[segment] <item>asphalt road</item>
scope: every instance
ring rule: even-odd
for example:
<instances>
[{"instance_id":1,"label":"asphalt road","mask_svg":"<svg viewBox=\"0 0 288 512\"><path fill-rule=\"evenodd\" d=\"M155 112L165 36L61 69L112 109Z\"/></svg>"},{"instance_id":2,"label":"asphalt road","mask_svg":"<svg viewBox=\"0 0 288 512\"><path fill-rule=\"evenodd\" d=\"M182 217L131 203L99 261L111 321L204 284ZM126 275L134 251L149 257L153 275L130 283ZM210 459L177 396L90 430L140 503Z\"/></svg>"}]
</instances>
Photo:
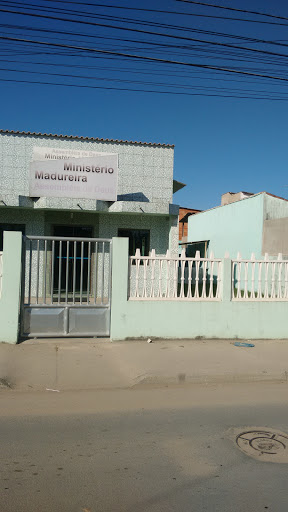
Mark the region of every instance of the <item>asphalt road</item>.
<instances>
[{"instance_id":1,"label":"asphalt road","mask_svg":"<svg viewBox=\"0 0 288 512\"><path fill-rule=\"evenodd\" d=\"M5 512L185 512L265 512L288 512L287 482L288 478L288 465L257 460L244 454L235 444L235 429L244 430L248 427L267 427L288 433L288 384L244 384L221 387L187 387L171 389L137 389L125 391L62 393L15 393L7 390L0 393L0 434L1 444L0 511Z\"/></svg>"}]
</instances>

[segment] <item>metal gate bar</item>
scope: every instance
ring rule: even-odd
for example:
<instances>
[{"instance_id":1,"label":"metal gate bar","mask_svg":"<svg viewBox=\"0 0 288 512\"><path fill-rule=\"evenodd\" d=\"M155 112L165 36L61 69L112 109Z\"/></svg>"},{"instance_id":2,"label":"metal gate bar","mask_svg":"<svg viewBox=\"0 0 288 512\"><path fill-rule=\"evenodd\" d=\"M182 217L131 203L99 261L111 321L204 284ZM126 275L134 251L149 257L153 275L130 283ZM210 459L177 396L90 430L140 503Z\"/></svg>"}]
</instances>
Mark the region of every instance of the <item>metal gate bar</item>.
<instances>
[{"instance_id":1,"label":"metal gate bar","mask_svg":"<svg viewBox=\"0 0 288 512\"><path fill-rule=\"evenodd\" d=\"M111 253L112 240L107 239L47 236L24 236L24 243L22 299L22 336L92 336L103 335L109 336L110 332L111 286L111 272L112 268Z\"/></svg>"}]
</instances>

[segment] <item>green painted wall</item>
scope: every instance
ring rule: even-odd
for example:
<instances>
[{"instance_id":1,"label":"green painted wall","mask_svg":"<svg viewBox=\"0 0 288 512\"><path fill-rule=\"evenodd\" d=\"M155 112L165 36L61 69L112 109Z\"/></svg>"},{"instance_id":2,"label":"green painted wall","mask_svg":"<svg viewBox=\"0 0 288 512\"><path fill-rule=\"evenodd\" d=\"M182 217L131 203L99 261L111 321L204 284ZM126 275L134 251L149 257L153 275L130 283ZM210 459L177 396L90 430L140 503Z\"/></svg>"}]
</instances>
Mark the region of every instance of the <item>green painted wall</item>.
<instances>
[{"instance_id":1,"label":"green painted wall","mask_svg":"<svg viewBox=\"0 0 288 512\"><path fill-rule=\"evenodd\" d=\"M113 239L112 307L111 324L111 340L119 340L127 338L154 337L177 339L202 337L207 338L238 339L267 339L288 338L288 331L286 318L288 311L288 302L241 302L231 301L231 259L226 259L223 263L222 298L220 302L172 300L128 300L127 296L128 286L128 239Z\"/></svg>"},{"instance_id":2,"label":"green painted wall","mask_svg":"<svg viewBox=\"0 0 288 512\"><path fill-rule=\"evenodd\" d=\"M288 302L281 301L273 302L241 302L231 301L231 259L225 259L223 263L222 296L221 301L192 301L178 300L174 301L160 300L128 300L128 240L123 238L113 238L112 299L111 322L111 340L118 340L129 338L151 337L170 338L195 338L200 336L206 338L274 339L281 338L288 338L287 318ZM22 238L20 233L6 232L4 238L2 293L0 301L0 342L17 343L18 333L20 302L21 263L21 254Z\"/></svg>"},{"instance_id":3,"label":"green painted wall","mask_svg":"<svg viewBox=\"0 0 288 512\"><path fill-rule=\"evenodd\" d=\"M22 234L17 232L4 232L4 238L2 290L0 302L0 342L16 344L18 340L19 314L20 310L20 295L21 273Z\"/></svg>"},{"instance_id":4,"label":"green painted wall","mask_svg":"<svg viewBox=\"0 0 288 512\"><path fill-rule=\"evenodd\" d=\"M113 340L119 340L127 338L154 337L177 339L186 339L200 337L226 339L279 339L288 338L288 332L286 318L288 310L288 304L283 302L243 303L231 302L225 305L221 302L199 302L161 301L126 301L126 303L122 302L122 306L118 308L118 314L114 310L111 338Z\"/></svg>"},{"instance_id":5,"label":"green painted wall","mask_svg":"<svg viewBox=\"0 0 288 512\"><path fill-rule=\"evenodd\" d=\"M253 251L257 257L261 258L263 221L264 194L260 194L251 198L242 200L225 206L215 208L189 217L188 224L188 242L195 241L210 240L208 255L213 251L215 257L223 258L227 250L231 258L235 258L239 250L243 258L250 258Z\"/></svg>"}]
</instances>

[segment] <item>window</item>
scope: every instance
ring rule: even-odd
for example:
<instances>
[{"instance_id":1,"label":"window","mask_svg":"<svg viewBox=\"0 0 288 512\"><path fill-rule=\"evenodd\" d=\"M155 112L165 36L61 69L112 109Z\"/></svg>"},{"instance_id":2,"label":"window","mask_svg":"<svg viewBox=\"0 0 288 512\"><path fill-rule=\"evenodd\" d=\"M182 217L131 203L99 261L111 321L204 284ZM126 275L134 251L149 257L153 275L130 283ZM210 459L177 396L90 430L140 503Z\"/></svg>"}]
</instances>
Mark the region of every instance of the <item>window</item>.
<instances>
[{"instance_id":1,"label":"window","mask_svg":"<svg viewBox=\"0 0 288 512\"><path fill-rule=\"evenodd\" d=\"M150 230L145 230L123 229L118 229L118 237L125 237L129 238L129 256L135 256L136 249L140 249L141 256L149 256L150 242Z\"/></svg>"},{"instance_id":2,"label":"window","mask_svg":"<svg viewBox=\"0 0 288 512\"><path fill-rule=\"evenodd\" d=\"M53 232L54 236L65 237L73 237L88 238L92 238L93 236L93 229L91 226L65 225L55 225L53 228Z\"/></svg>"},{"instance_id":3,"label":"window","mask_svg":"<svg viewBox=\"0 0 288 512\"><path fill-rule=\"evenodd\" d=\"M68 282L68 292L72 293L75 286L76 293L80 292L81 285L80 283L82 274L82 291L87 293L89 267L91 275L91 255L88 259L88 244L84 242L83 249L83 262L81 259L81 244L79 240L75 246L73 242L70 245L68 265L68 274L67 278ZM66 284L67 260L67 244L63 242L62 246L61 261L60 258L60 246L59 241L56 241L54 255L54 289L57 294L59 283L59 272L61 277L61 290L65 291ZM92 238L93 234L93 228L90 226L66 225L59 225L53 227L54 236L78 238ZM75 278L75 282L73 285L73 276ZM74 253L74 248L76 247L75 256ZM73 268L75 268L75 277L74 272ZM76 260L74 263L74 255Z\"/></svg>"},{"instance_id":4,"label":"window","mask_svg":"<svg viewBox=\"0 0 288 512\"><path fill-rule=\"evenodd\" d=\"M3 251L3 235L4 231L17 231L22 232L23 236L25 233L25 224L0 224L0 251Z\"/></svg>"}]
</instances>

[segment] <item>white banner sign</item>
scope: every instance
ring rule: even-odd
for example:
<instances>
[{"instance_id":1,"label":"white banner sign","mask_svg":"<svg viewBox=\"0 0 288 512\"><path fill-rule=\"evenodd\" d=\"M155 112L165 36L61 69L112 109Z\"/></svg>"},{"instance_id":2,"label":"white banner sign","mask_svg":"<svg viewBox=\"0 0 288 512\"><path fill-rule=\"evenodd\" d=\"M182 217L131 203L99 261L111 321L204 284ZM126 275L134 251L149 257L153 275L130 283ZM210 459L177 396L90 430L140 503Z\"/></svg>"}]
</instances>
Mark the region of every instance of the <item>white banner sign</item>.
<instances>
[{"instance_id":1,"label":"white banner sign","mask_svg":"<svg viewBox=\"0 0 288 512\"><path fill-rule=\"evenodd\" d=\"M35 147L33 151L33 160L30 165L30 174L29 193L30 197L64 197L82 199L94 199L110 201L117 201L118 155L78 150L59 150L55 148Z\"/></svg>"},{"instance_id":2,"label":"white banner sign","mask_svg":"<svg viewBox=\"0 0 288 512\"><path fill-rule=\"evenodd\" d=\"M73 149L68 149L45 147L41 147L43 146L37 147L35 146L33 149L33 161L38 160L36 161L57 160L63 160L73 158L87 158L97 156L95 157L102 156L119 156L115 154L83 150Z\"/></svg>"}]
</instances>

